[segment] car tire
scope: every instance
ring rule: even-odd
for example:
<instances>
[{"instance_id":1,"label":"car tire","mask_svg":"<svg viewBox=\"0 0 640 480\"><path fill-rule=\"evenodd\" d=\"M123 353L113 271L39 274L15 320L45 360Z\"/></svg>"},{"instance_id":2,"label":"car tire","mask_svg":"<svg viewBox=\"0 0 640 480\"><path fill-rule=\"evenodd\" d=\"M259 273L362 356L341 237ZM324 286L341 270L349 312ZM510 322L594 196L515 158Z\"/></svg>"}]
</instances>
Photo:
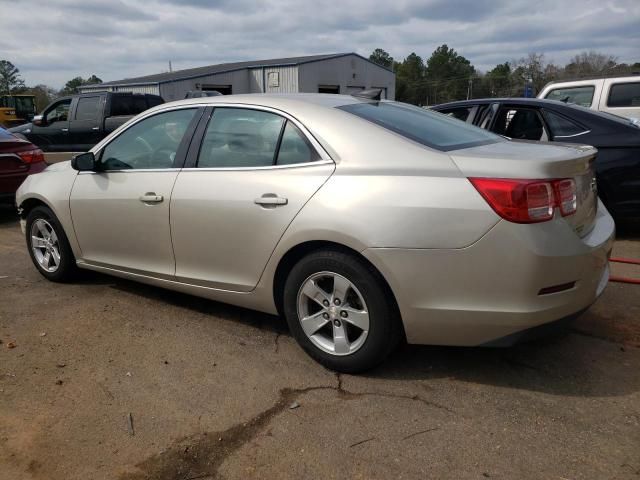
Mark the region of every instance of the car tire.
<instances>
[{"instance_id":1,"label":"car tire","mask_svg":"<svg viewBox=\"0 0 640 480\"><path fill-rule=\"evenodd\" d=\"M285 282L283 297L283 310L292 335L310 356L325 367L342 373L358 373L372 368L380 363L395 349L402 337L402 327L395 301L390 290L377 270L363 259L353 254L335 250L322 250L309 254L298 261L291 270ZM335 306L335 299L343 302ZM323 326L313 333L319 325Z\"/></svg>"},{"instance_id":2,"label":"car tire","mask_svg":"<svg viewBox=\"0 0 640 480\"><path fill-rule=\"evenodd\" d=\"M50 281L59 282L67 282L73 279L77 272L76 261L63 228L53 212L48 207L39 206L32 209L28 214L26 220L26 242L31 259L39 272ZM34 248L36 242L42 246ZM49 242L46 242L47 235L49 231ZM47 264L42 263L48 258Z\"/></svg>"}]
</instances>

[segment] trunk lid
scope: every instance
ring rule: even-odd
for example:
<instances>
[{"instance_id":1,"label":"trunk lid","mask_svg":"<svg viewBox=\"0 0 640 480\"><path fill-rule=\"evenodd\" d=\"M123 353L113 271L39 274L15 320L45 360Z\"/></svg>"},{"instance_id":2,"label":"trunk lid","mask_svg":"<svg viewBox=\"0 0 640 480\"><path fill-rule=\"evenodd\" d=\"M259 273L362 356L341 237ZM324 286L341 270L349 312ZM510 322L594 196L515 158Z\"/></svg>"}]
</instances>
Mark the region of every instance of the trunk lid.
<instances>
[{"instance_id":1,"label":"trunk lid","mask_svg":"<svg viewBox=\"0 0 640 480\"><path fill-rule=\"evenodd\" d=\"M507 141L448 152L452 160L466 177L476 177L547 180L565 178L571 178L575 181L577 194L577 209L575 213L564 218L574 229L579 236L584 236L593 228L597 207L597 191L594 164L597 152L594 147L571 144L522 141ZM556 208L556 216L561 215Z\"/></svg>"}]
</instances>

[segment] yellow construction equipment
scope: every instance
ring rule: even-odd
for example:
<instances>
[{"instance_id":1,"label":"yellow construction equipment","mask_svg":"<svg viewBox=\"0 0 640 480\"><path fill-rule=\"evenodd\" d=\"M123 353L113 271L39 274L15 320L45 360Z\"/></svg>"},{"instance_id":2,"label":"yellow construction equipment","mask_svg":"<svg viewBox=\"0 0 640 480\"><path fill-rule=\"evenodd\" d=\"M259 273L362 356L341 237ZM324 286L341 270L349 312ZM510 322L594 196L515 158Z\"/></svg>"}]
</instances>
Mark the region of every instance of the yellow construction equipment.
<instances>
[{"instance_id":1,"label":"yellow construction equipment","mask_svg":"<svg viewBox=\"0 0 640 480\"><path fill-rule=\"evenodd\" d=\"M17 95L0 95L0 126L7 128L26 123L31 121L36 112L35 101L35 96L31 95Z\"/></svg>"}]
</instances>

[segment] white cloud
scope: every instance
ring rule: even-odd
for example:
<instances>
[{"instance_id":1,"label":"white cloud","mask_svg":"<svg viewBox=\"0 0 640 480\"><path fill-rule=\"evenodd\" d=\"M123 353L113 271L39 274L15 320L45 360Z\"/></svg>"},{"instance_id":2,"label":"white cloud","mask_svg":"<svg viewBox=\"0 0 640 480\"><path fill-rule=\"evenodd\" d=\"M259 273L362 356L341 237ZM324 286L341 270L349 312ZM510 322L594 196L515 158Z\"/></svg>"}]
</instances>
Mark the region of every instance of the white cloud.
<instances>
[{"instance_id":1,"label":"white cloud","mask_svg":"<svg viewBox=\"0 0 640 480\"><path fill-rule=\"evenodd\" d=\"M383 48L399 59L414 51L426 59L437 46L446 43L468 58L477 68L484 70L532 51L544 52L547 59L562 63L578 52L591 49L614 55L627 62L640 61L640 3L636 0L601 1L597 0L540 0L536 3L525 0L399 0L392 2L377 0L266 0L258 2L247 0L154 0L142 2L133 0L47 0L0 0L3 22L3 34L0 40L0 59L10 60L19 68L28 85L43 83L59 88L72 77L96 74L105 81L166 71L170 59L175 69L224 62L310 54L354 51L367 56L375 47Z\"/></svg>"}]
</instances>

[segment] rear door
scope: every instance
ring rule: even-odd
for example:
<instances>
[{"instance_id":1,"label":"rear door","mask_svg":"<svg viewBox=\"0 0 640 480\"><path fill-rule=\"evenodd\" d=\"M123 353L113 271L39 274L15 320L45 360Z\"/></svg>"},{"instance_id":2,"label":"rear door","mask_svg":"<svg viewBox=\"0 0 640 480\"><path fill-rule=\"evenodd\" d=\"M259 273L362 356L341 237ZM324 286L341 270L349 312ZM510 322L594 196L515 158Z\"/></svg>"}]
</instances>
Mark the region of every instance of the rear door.
<instances>
[{"instance_id":1,"label":"rear door","mask_svg":"<svg viewBox=\"0 0 640 480\"><path fill-rule=\"evenodd\" d=\"M85 96L78 98L70 120L69 129L70 136L74 151L86 151L90 149L102 139L104 135L102 122L106 95L98 95Z\"/></svg>"},{"instance_id":2,"label":"rear door","mask_svg":"<svg viewBox=\"0 0 640 480\"><path fill-rule=\"evenodd\" d=\"M250 291L256 286L270 256L287 227L304 205L331 175L334 170L334 163L300 123L284 114L264 108L227 106L214 108L208 121L202 123L201 143L194 141L187 160L187 165L178 176L171 200L171 230L176 262L176 276L181 280L210 287L236 291Z\"/></svg>"}]
</instances>

